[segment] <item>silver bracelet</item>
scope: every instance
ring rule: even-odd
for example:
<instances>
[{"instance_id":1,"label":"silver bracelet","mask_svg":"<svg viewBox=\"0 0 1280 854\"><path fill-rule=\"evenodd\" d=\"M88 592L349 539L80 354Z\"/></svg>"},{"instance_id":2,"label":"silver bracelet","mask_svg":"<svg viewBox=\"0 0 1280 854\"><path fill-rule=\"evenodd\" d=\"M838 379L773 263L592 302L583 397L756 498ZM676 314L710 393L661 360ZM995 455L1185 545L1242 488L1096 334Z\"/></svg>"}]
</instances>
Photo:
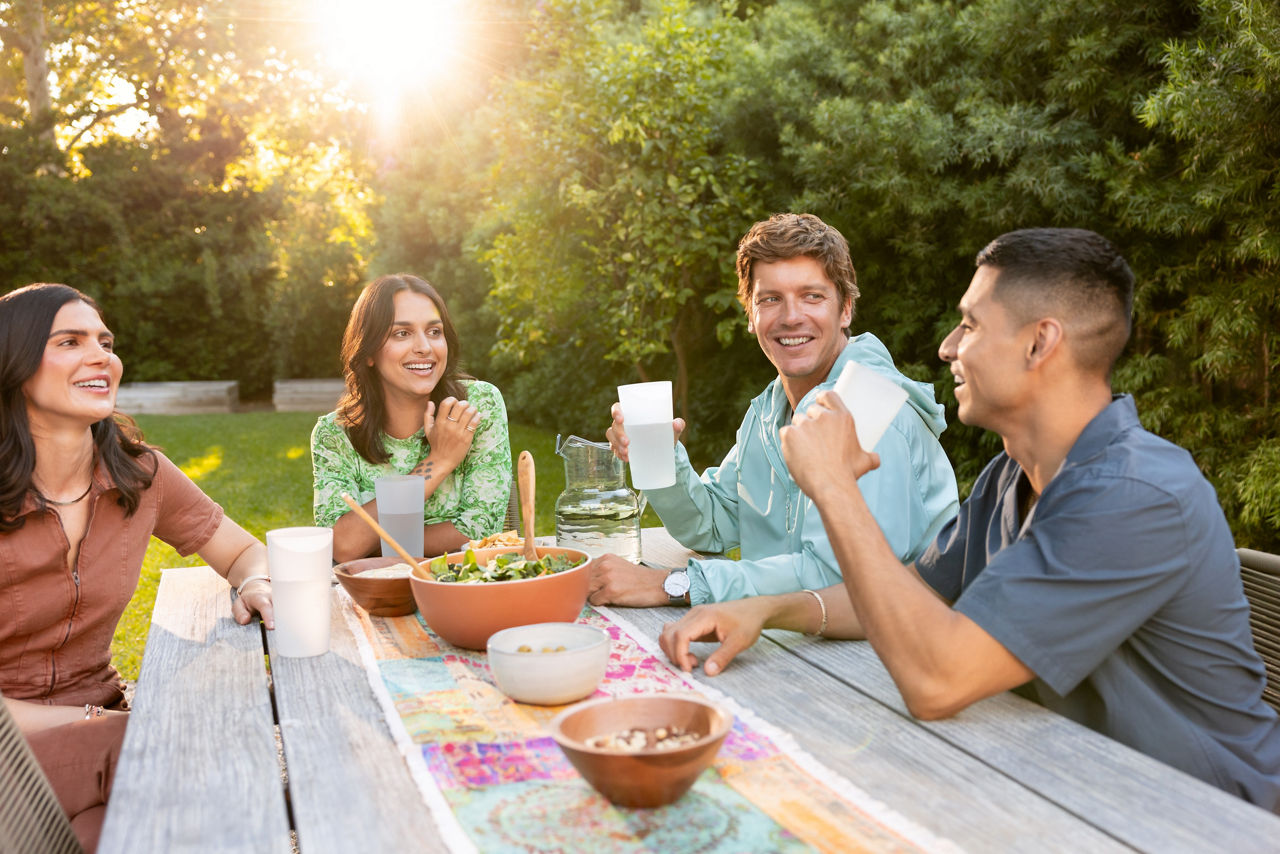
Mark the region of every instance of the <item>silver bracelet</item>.
<instances>
[{"instance_id":1,"label":"silver bracelet","mask_svg":"<svg viewBox=\"0 0 1280 854\"><path fill-rule=\"evenodd\" d=\"M270 579L269 575L263 574L255 574L244 578L236 589L236 595L241 595L245 586L254 581L265 581L269 583Z\"/></svg>"},{"instance_id":2,"label":"silver bracelet","mask_svg":"<svg viewBox=\"0 0 1280 854\"><path fill-rule=\"evenodd\" d=\"M817 631L813 633L805 633L813 636L821 636L826 630L828 620L827 611L824 600L817 591L810 589L804 589L803 592L810 594L817 600L821 610L821 620L820 625Z\"/></svg>"}]
</instances>

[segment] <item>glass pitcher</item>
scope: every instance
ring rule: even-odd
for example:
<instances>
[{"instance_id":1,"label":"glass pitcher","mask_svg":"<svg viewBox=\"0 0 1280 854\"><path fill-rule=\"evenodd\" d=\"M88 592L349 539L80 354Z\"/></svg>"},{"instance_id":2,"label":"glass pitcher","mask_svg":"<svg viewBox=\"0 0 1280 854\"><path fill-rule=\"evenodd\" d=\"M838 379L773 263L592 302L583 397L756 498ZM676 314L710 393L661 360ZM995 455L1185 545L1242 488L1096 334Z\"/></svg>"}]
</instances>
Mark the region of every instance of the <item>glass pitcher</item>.
<instances>
[{"instance_id":1,"label":"glass pitcher","mask_svg":"<svg viewBox=\"0 0 1280 854\"><path fill-rule=\"evenodd\" d=\"M641 556L640 521L646 501L626 486L624 478L624 464L612 452L608 444L589 441L573 435L562 442L558 434L556 452L564 459L566 487L555 500L556 545L581 549L593 557L609 552L631 561L638 561Z\"/></svg>"}]
</instances>

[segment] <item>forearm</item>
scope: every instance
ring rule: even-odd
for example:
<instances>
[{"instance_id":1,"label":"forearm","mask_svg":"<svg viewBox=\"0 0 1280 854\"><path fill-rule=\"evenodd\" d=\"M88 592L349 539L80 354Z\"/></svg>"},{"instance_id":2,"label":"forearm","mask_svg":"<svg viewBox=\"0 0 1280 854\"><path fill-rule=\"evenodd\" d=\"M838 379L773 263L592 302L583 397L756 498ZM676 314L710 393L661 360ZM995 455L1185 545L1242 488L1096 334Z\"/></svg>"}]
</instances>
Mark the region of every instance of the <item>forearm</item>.
<instances>
[{"instance_id":1,"label":"forearm","mask_svg":"<svg viewBox=\"0 0 1280 854\"><path fill-rule=\"evenodd\" d=\"M422 476L424 480L423 505L428 501L439 487L460 465L465 457L454 458L432 451L411 470L408 474Z\"/></svg>"},{"instance_id":2,"label":"forearm","mask_svg":"<svg viewBox=\"0 0 1280 854\"><path fill-rule=\"evenodd\" d=\"M259 540L225 515L213 536L197 552L219 575L225 578L232 587L239 587L248 577L268 575L266 547Z\"/></svg>"},{"instance_id":3,"label":"forearm","mask_svg":"<svg viewBox=\"0 0 1280 854\"><path fill-rule=\"evenodd\" d=\"M424 526L424 557L459 551L470 540L468 536L458 531L454 524L449 522L442 522Z\"/></svg>"},{"instance_id":4,"label":"forearm","mask_svg":"<svg viewBox=\"0 0 1280 854\"><path fill-rule=\"evenodd\" d=\"M8 698L4 698L4 703L21 732L29 734L55 727L73 723L85 719L85 708L81 706L49 705ZM106 714L119 714L119 712L107 711Z\"/></svg>"},{"instance_id":5,"label":"forearm","mask_svg":"<svg viewBox=\"0 0 1280 854\"><path fill-rule=\"evenodd\" d=\"M250 577L269 576L266 547L255 539L232 563L225 576L229 584L234 588L238 588Z\"/></svg>"},{"instance_id":6,"label":"forearm","mask_svg":"<svg viewBox=\"0 0 1280 854\"><path fill-rule=\"evenodd\" d=\"M953 611L910 569L902 565L883 536L854 481L844 481L833 485L816 501L844 575L845 602L890 673L912 712L926 718L952 712L958 696L965 693L967 645L961 635L965 618Z\"/></svg>"},{"instance_id":7,"label":"forearm","mask_svg":"<svg viewBox=\"0 0 1280 854\"><path fill-rule=\"evenodd\" d=\"M842 583L842 575L816 514L810 523L817 536L806 535L799 551L778 553L755 559L730 560L725 558L695 558L690 560L691 600L694 604L734 600L754 596L771 596L803 589L821 589Z\"/></svg>"},{"instance_id":8,"label":"forearm","mask_svg":"<svg viewBox=\"0 0 1280 854\"><path fill-rule=\"evenodd\" d=\"M775 605L765 622L764 628L777 628L809 634L817 634L822 626L823 613L825 608L826 624L820 635L833 639L861 639L865 636L844 585L835 585L811 592L803 591L769 597ZM822 598L820 605L814 594Z\"/></svg>"}]
</instances>

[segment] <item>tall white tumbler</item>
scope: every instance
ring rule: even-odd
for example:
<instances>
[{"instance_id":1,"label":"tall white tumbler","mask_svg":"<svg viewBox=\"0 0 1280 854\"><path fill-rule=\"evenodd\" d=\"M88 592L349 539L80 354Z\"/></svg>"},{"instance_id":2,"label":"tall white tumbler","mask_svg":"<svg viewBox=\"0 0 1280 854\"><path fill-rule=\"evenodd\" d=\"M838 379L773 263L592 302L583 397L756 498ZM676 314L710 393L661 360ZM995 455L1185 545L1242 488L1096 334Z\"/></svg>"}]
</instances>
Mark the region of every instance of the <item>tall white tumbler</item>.
<instances>
[{"instance_id":1,"label":"tall white tumbler","mask_svg":"<svg viewBox=\"0 0 1280 854\"><path fill-rule=\"evenodd\" d=\"M279 655L287 657L311 657L328 652L330 640L330 609L332 569L332 529L321 527L292 527L267 531L266 535L269 570L272 582L272 601L275 618L275 649Z\"/></svg>"},{"instance_id":2,"label":"tall white tumbler","mask_svg":"<svg viewBox=\"0 0 1280 854\"><path fill-rule=\"evenodd\" d=\"M424 549L424 477L419 475L394 475L375 478L375 492L378 522L402 547L415 557L422 557ZM381 542L381 555L386 557L398 554L384 538Z\"/></svg>"},{"instance_id":3,"label":"tall white tumbler","mask_svg":"<svg viewBox=\"0 0 1280 854\"><path fill-rule=\"evenodd\" d=\"M670 381L659 381L618 386L618 391L629 447L630 472L633 488L640 490L664 488L675 484L672 385Z\"/></svg>"}]
</instances>

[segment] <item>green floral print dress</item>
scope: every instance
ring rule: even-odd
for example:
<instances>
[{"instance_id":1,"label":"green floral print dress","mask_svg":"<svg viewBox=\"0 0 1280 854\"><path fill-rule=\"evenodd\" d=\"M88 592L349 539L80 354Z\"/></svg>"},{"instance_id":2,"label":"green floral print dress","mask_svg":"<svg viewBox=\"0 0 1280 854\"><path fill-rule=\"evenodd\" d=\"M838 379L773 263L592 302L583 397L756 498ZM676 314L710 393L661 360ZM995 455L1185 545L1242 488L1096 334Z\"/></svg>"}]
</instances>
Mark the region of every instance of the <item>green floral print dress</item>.
<instances>
[{"instance_id":1,"label":"green floral print dress","mask_svg":"<svg viewBox=\"0 0 1280 854\"><path fill-rule=\"evenodd\" d=\"M512 467L505 403L498 389L487 382L466 380L468 401L483 415L471 447L461 464L440 484L424 506L424 524L450 522L464 535L477 540L502 530L510 494ZM339 496L348 491L361 505L375 498L375 479L384 475L407 474L431 453L422 429L402 440L383 434L384 445L391 458L386 464L375 465L358 454L337 419L336 411L319 418L311 436L314 493L313 498L315 524L330 527L350 509Z\"/></svg>"}]
</instances>

